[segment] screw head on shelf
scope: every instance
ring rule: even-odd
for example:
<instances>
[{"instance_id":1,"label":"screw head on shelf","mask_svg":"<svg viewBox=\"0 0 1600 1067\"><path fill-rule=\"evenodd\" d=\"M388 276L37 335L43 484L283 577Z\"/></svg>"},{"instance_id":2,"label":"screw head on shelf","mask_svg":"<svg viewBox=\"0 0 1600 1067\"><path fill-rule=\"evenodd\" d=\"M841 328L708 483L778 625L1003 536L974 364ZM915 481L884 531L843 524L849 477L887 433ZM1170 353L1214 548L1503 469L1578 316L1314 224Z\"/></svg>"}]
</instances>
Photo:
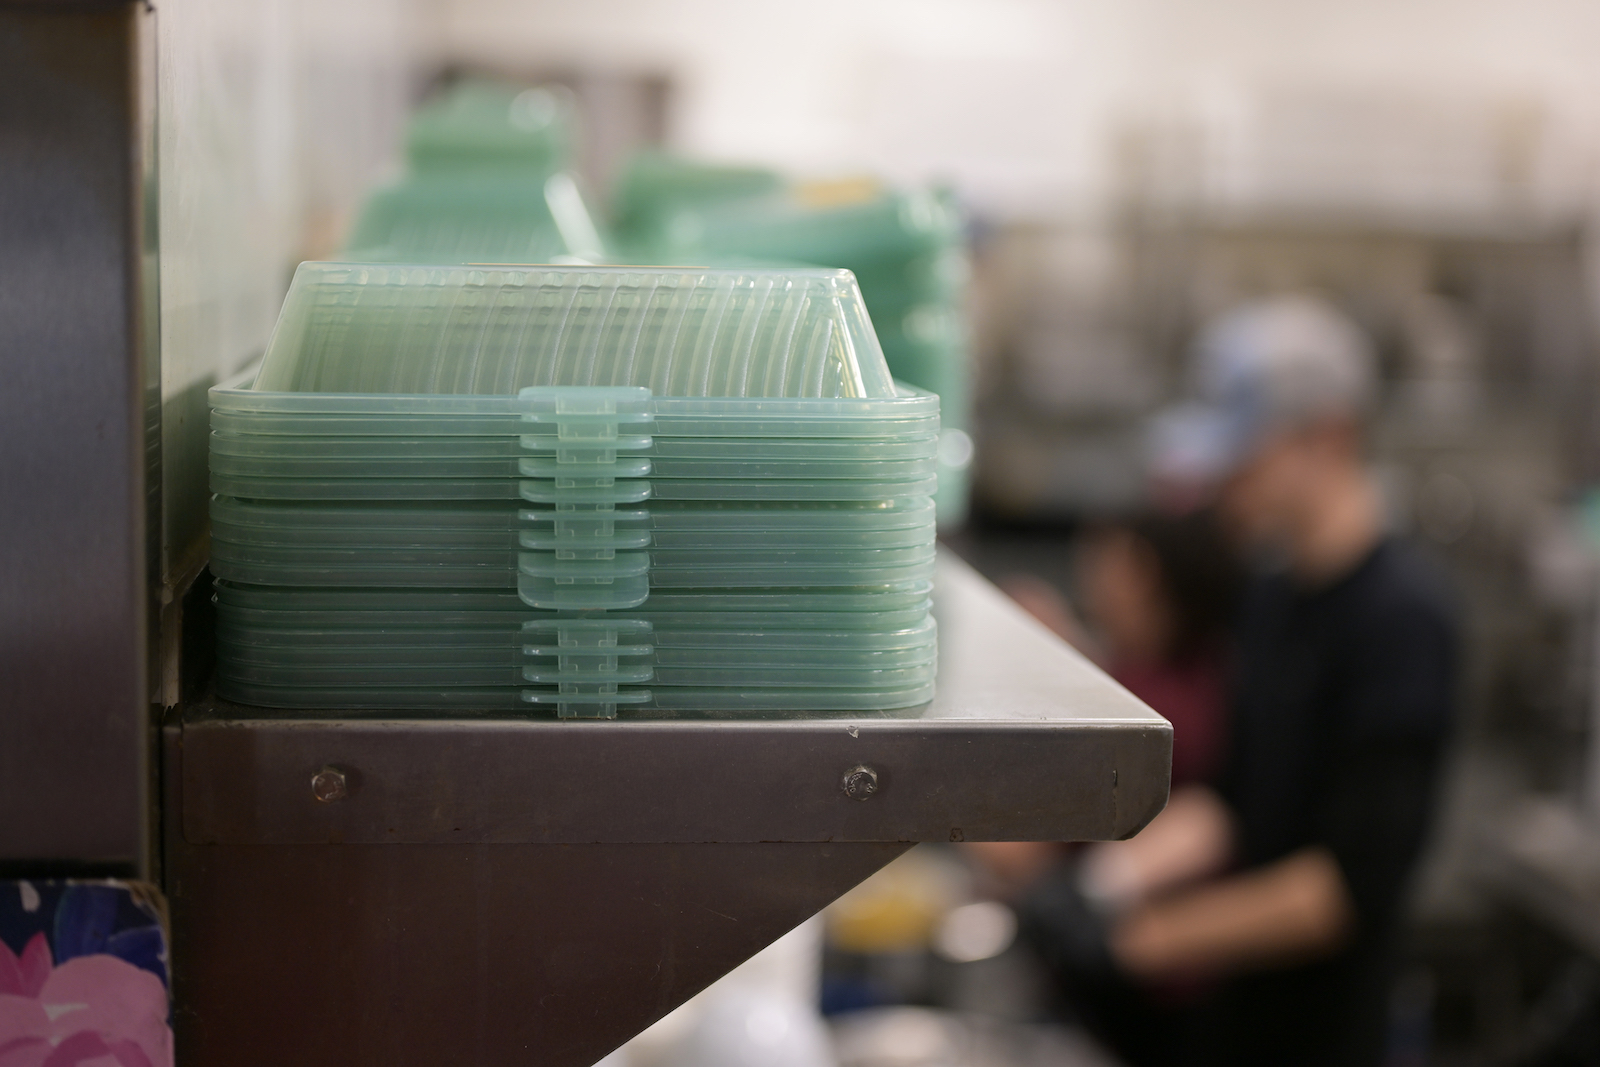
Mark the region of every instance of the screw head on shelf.
<instances>
[{"instance_id":1,"label":"screw head on shelf","mask_svg":"<svg viewBox=\"0 0 1600 1067\"><path fill-rule=\"evenodd\" d=\"M859 801L866 801L879 791L879 776L875 769L867 765L859 765L845 772L842 782L842 789L846 796Z\"/></svg>"},{"instance_id":2,"label":"screw head on shelf","mask_svg":"<svg viewBox=\"0 0 1600 1067\"><path fill-rule=\"evenodd\" d=\"M349 787L347 777L343 771L333 766L325 766L312 777L311 786L314 797L320 802L329 803L344 799L349 795Z\"/></svg>"}]
</instances>

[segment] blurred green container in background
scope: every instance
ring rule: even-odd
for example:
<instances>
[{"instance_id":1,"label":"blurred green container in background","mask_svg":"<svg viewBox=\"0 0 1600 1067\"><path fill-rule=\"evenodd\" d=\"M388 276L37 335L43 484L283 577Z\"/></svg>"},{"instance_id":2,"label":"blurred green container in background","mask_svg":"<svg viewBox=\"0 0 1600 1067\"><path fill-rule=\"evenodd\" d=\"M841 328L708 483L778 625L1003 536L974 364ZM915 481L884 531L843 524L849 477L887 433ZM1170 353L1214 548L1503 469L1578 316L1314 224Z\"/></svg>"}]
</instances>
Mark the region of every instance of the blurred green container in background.
<instances>
[{"instance_id":1,"label":"blurred green container in background","mask_svg":"<svg viewBox=\"0 0 1600 1067\"><path fill-rule=\"evenodd\" d=\"M414 115L407 129L406 156L411 174L429 174L492 170L543 178L570 166L575 139L575 109L569 95L557 88L527 88L482 80L466 80L456 83L424 104Z\"/></svg>"},{"instance_id":2,"label":"blurred green container in background","mask_svg":"<svg viewBox=\"0 0 1600 1067\"><path fill-rule=\"evenodd\" d=\"M370 196L346 244L346 258L368 261L431 263L540 263L603 259L606 250L569 169L576 120L570 98L559 89L527 89L491 82L463 80L424 105L413 118L407 133L408 175Z\"/></svg>"},{"instance_id":3,"label":"blurred green container in background","mask_svg":"<svg viewBox=\"0 0 1600 1067\"><path fill-rule=\"evenodd\" d=\"M957 525L966 517L971 443L967 432L970 404L970 344L964 309L969 272L962 215L950 194L935 190L895 191L869 179L794 184L771 170L707 165L650 152L634 158L619 179L613 201L615 255L638 263L809 264L850 269L856 277L894 377L940 395L946 440L942 442L938 502L941 525Z\"/></svg>"}]
</instances>

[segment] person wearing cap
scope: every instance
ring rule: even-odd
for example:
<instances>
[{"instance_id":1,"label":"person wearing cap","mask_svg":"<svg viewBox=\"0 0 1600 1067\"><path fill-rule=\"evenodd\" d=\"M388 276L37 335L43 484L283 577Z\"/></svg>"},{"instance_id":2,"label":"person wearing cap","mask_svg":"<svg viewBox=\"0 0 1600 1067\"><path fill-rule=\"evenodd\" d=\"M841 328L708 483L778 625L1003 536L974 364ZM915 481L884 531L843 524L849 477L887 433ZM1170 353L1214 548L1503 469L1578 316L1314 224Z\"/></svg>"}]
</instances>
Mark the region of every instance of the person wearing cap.
<instances>
[{"instance_id":1,"label":"person wearing cap","mask_svg":"<svg viewBox=\"0 0 1600 1067\"><path fill-rule=\"evenodd\" d=\"M1375 390L1374 357L1362 331L1328 304L1287 296L1244 306L1205 328L1196 346L1193 399L1158 418L1152 432L1157 490L1172 501L1214 496L1219 513L1260 568L1241 606L1228 752L1220 785L1175 791L1168 809L1133 840L1098 846L1069 871L1041 878L1019 903L1024 932L1070 988L1215 981L1214 993L1192 1017L1181 1061L1221 1064L1379 1064L1383 1058L1391 963L1407 884L1428 830L1436 773L1452 720L1457 652L1455 613L1444 583L1412 549L1386 531L1380 493L1364 459L1362 426Z\"/></svg>"}]
</instances>

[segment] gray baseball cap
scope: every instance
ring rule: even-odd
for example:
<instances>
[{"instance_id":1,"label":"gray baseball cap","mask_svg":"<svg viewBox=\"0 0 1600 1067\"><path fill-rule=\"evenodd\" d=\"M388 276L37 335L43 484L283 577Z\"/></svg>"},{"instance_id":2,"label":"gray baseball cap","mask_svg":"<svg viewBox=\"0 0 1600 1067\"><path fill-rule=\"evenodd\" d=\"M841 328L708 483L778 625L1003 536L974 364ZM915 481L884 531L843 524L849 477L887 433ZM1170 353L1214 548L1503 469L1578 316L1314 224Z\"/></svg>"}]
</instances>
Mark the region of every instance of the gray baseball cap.
<instances>
[{"instance_id":1,"label":"gray baseball cap","mask_svg":"<svg viewBox=\"0 0 1600 1067\"><path fill-rule=\"evenodd\" d=\"M1272 432L1334 416L1361 417L1373 402L1376 383L1375 358L1370 340L1350 318L1323 300L1306 296L1282 296L1250 302L1217 317L1203 328L1192 347L1188 398L1158 414L1149 428L1150 473L1161 481L1192 484L1215 482L1237 469Z\"/></svg>"}]
</instances>

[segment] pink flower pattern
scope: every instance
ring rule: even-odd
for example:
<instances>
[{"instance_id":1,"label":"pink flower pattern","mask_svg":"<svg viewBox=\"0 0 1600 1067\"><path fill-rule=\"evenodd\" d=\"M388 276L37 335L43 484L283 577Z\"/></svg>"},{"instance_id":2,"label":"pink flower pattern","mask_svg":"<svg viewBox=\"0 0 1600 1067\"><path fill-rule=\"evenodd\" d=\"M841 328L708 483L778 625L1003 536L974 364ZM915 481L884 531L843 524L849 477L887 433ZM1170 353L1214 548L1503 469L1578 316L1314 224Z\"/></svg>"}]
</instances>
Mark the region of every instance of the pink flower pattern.
<instances>
[{"instance_id":1,"label":"pink flower pattern","mask_svg":"<svg viewBox=\"0 0 1600 1067\"><path fill-rule=\"evenodd\" d=\"M0 941L0 1067L172 1067L172 1036L167 1021L167 995L164 983L155 975L114 956L103 954L77 956L56 967L44 933L30 939L19 956Z\"/></svg>"}]
</instances>

